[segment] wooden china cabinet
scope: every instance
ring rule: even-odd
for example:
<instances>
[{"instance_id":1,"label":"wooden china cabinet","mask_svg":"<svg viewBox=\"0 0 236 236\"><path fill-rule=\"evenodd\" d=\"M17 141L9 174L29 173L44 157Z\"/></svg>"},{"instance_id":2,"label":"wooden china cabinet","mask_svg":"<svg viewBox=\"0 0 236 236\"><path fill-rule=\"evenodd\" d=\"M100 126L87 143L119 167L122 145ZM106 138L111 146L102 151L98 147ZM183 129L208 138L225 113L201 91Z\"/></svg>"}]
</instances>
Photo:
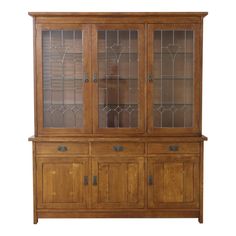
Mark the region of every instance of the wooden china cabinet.
<instances>
[{"instance_id":1,"label":"wooden china cabinet","mask_svg":"<svg viewBox=\"0 0 236 236\"><path fill-rule=\"evenodd\" d=\"M180 13L55 13L29 12L34 21L34 65L35 135L29 139L33 144L34 206L34 223L38 223L38 218L65 217L188 217L197 218L203 223L203 143L206 138L201 133L202 89L202 50L203 18L208 14L204 12Z\"/></svg>"}]
</instances>

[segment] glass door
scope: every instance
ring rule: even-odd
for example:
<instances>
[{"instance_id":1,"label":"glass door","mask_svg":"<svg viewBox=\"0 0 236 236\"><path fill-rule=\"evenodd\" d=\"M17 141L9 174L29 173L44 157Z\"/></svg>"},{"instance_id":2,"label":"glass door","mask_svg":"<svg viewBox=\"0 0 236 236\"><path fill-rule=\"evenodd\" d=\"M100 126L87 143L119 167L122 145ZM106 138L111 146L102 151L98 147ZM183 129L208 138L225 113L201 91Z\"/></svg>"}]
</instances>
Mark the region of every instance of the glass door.
<instances>
[{"instance_id":1,"label":"glass door","mask_svg":"<svg viewBox=\"0 0 236 236\"><path fill-rule=\"evenodd\" d=\"M196 35L199 34L198 26L194 25L149 25L148 62L148 114L149 118L148 127L148 131L159 134L166 133L195 133L199 132L200 122L199 118L200 112L200 74L199 74L201 62L199 55L199 37Z\"/></svg>"},{"instance_id":2,"label":"glass door","mask_svg":"<svg viewBox=\"0 0 236 236\"><path fill-rule=\"evenodd\" d=\"M90 85L89 80L90 76L89 63L89 47L88 43L89 29L87 26L77 25L71 25L49 26L43 25L41 29L37 29L39 34L37 46L40 50L38 61L42 66L38 68L39 81L37 91L43 91L43 94L39 93L38 96L39 108L42 109L39 113L39 131L40 133L71 134L87 132L90 130L89 123L90 119L89 108L89 95Z\"/></svg>"},{"instance_id":3,"label":"glass door","mask_svg":"<svg viewBox=\"0 0 236 236\"><path fill-rule=\"evenodd\" d=\"M95 133L131 133L144 132L144 88L143 84L144 74L144 25L130 25L112 24L106 25L94 25L92 31L93 35L92 50L93 92L93 128Z\"/></svg>"}]
</instances>

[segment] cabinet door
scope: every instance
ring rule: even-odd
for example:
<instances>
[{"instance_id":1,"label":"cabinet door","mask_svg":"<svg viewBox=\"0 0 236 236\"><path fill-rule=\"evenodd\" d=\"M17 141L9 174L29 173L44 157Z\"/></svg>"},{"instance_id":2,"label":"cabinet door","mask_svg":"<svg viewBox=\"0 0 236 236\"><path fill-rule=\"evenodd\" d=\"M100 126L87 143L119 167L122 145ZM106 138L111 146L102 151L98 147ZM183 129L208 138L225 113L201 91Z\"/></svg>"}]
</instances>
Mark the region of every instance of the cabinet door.
<instances>
[{"instance_id":1,"label":"cabinet door","mask_svg":"<svg viewBox=\"0 0 236 236\"><path fill-rule=\"evenodd\" d=\"M143 158L135 157L132 158L128 157L113 157L101 158L94 158L92 162L92 206L95 208L113 208L111 209L120 208L144 208L144 162Z\"/></svg>"},{"instance_id":2,"label":"cabinet door","mask_svg":"<svg viewBox=\"0 0 236 236\"><path fill-rule=\"evenodd\" d=\"M37 52L37 93L37 114L38 132L41 134L60 134L67 135L87 132L91 131L90 110L90 69L89 40L90 30L89 26L79 25L59 24L55 25L45 25L37 26L36 48Z\"/></svg>"},{"instance_id":3,"label":"cabinet door","mask_svg":"<svg viewBox=\"0 0 236 236\"><path fill-rule=\"evenodd\" d=\"M115 24L106 24L97 25L93 25L92 34L92 59L93 81L93 123L94 132L99 133L140 133L144 132L144 84L144 51L145 47L144 40L144 25L138 24Z\"/></svg>"},{"instance_id":4,"label":"cabinet door","mask_svg":"<svg viewBox=\"0 0 236 236\"><path fill-rule=\"evenodd\" d=\"M42 158L37 161L37 191L38 207L49 208L86 208L88 201L88 162L87 158L81 158L77 159L69 158Z\"/></svg>"},{"instance_id":5,"label":"cabinet door","mask_svg":"<svg viewBox=\"0 0 236 236\"><path fill-rule=\"evenodd\" d=\"M199 208L199 171L198 156L191 155L176 156L172 156L162 156L154 158L149 158L148 163L148 208Z\"/></svg>"},{"instance_id":6,"label":"cabinet door","mask_svg":"<svg viewBox=\"0 0 236 236\"><path fill-rule=\"evenodd\" d=\"M177 24L173 25L169 24L154 24L148 26L148 93L148 130L150 133L163 134L199 133L201 125L200 117L201 111L201 42L200 25Z\"/></svg>"}]
</instances>

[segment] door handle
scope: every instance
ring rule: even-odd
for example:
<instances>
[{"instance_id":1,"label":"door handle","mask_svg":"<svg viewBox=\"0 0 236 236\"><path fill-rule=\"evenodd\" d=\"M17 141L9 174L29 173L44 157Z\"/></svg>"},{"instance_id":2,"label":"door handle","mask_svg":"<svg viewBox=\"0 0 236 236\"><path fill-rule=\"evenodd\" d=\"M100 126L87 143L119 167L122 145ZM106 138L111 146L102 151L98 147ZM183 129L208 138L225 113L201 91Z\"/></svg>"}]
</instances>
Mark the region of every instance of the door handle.
<instances>
[{"instance_id":1,"label":"door handle","mask_svg":"<svg viewBox=\"0 0 236 236\"><path fill-rule=\"evenodd\" d=\"M95 72L93 75L93 82L96 83L97 83L97 76Z\"/></svg>"},{"instance_id":2,"label":"door handle","mask_svg":"<svg viewBox=\"0 0 236 236\"><path fill-rule=\"evenodd\" d=\"M84 176L83 183L84 185L88 185L88 176Z\"/></svg>"},{"instance_id":3,"label":"door handle","mask_svg":"<svg viewBox=\"0 0 236 236\"><path fill-rule=\"evenodd\" d=\"M148 82L151 82L153 79L151 74L149 74L147 78Z\"/></svg>"},{"instance_id":4,"label":"door handle","mask_svg":"<svg viewBox=\"0 0 236 236\"><path fill-rule=\"evenodd\" d=\"M88 83L89 81L88 77L88 73L84 73L83 79L84 83Z\"/></svg>"},{"instance_id":5,"label":"door handle","mask_svg":"<svg viewBox=\"0 0 236 236\"><path fill-rule=\"evenodd\" d=\"M93 176L93 180L92 183L95 187L97 184L97 176Z\"/></svg>"}]
</instances>

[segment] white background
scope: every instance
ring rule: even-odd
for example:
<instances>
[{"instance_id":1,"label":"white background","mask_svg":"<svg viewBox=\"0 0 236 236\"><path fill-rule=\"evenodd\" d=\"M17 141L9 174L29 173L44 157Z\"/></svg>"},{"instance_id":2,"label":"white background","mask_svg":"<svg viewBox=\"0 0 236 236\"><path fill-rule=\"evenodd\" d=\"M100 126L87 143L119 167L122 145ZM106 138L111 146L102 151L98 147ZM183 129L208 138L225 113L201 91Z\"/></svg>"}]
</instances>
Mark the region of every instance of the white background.
<instances>
[{"instance_id":1,"label":"white background","mask_svg":"<svg viewBox=\"0 0 236 236\"><path fill-rule=\"evenodd\" d=\"M236 69L236 27L234 0L151 0L75 0L54 1L46 0L14 0L2 0L0 6L0 124L0 235L85 235L167 235L216 235L236 235L235 223L236 207L236 196L235 192L236 184L236 158L235 151L236 147L235 132L236 115L235 108L236 94L235 83L236 77L235 73ZM40 219L38 225L32 225L32 168L31 145L26 139L33 134L33 92L32 19L27 15L27 11L177 11L208 11L209 13L204 22L204 59L203 82L203 134L209 137L209 141L205 143L205 181L204 204L204 224L199 224L197 219L50 219Z\"/></svg>"}]
</instances>

